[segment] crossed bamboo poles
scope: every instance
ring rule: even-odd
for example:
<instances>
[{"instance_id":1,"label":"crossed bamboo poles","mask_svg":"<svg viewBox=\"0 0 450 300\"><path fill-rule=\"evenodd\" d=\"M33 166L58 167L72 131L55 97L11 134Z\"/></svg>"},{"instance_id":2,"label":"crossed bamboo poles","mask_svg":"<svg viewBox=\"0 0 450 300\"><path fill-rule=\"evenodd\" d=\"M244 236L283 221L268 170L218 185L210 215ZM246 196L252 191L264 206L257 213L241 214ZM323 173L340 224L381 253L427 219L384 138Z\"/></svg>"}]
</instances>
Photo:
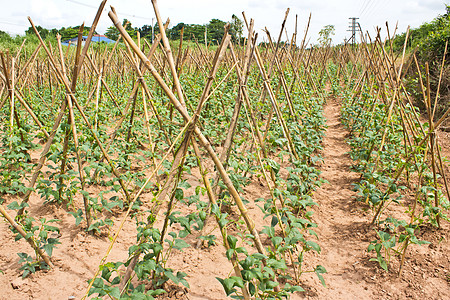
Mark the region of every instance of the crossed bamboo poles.
<instances>
[{"instance_id":1,"label":"crossed bamboo poles","mask_svg":"<svg viewBox=\"0 0 450 300\"><path fill-rule=\"evenodd\" d=\"M367 164L373 162L372 172L382 171L381 156L388 133L391 129L394 114L399 117L403 136L401 148L403 152L402 160L395 171L391 175L393 180L392 184L396 184L404 177L409 185L412 174L410 166L416 167L418 181L415 198L410 215L409 225L413 225L417 214L424 169L420 165L423 161L430 167L433 175L434 201L434 206L440 209L438 173L441 175L447 197L450 200L449 189L436 132L438 128L450 114L450 110L446 111L439 119L435 121L435 110L439 94L439 90L447 49L443 55L438 87L434 102L431 97L430 78L428 62L425 66L426 83L423 82L421 72L414 51L406 64L405 61L406 43L410 29L407 31L400 64L396 65L397 58L393 52L392 40L387 26L388 39L382 42L379 28L374 42L370 41L370 36L367 32L368 41L362 36L362 43L354 50L347 45L339 50L340 52L335 58L338 68L336 77L344 79L346 83L354 82L355 84L350 94L353 106L363 92L367 92L372 96L365 99L373 99L372 103L365 102L360 106L366 106L372 117L376 106L381 101L386 107L383 121L383 128L380 142L378 146L374 140L368 150L368 157ZM406 103L414 107L402 80L407 70L414 64L419 74L419 86L422 91L423 101L426 108L429 127L425 129L416 110L407 109ZM381 215L393 201L381 201L375 205L375 212L371 224L377 223ZM410 239L409 237L403 242L399 272L400 276L404 264L406 252ZM390 195L393 191L389 185L383 196ZM437 227L441 228L439 212L436 216ZM350 73L345 65L351 61L352 67ZM423 155L422 160L419 154Z\"/></svg>"},{"instance_id":2,"label":"crossed bamboo poles","mask_svg":"<svg viewBox=\"0 0 450 300\"><path fill-rule=\"evenodd\" d=\"M285 94L287 107L296 121L301 122L290 100L290 93L294 86L305 92L304 80L314 87L313 92L323 97L314 73L330 76L326 67L326 62L331 54L331 49L305 50L306 32L300 50L285 48L279 49L279 43L274 46L268 33L271 51L260 53L252 27L245 18L249 31L246 50L241 55L235 52L226 35L216 54L218 55L210 64L206 54L201 53L200 60L207 63L211 68L208 84L206 85L199 105L192 117L188 112L179 80L179 73L183 66L180 47L176 64L164 33L164 30L146 56L121 27L115 12L110 12L109 16L121 32L128 50L122 53L138 77L125 107L121 110L105 80L102 68L98 69L88 52L89 42L81 49L81 43L78 44L75 56L75 70L70 82L65 67L69 51L64 55L59 43L60 65L52 58L53 51L47 47L38 34L41 43L23 69L31 65L40 48L44 48L48 56L49 64L54 70L52 78L49 73L49 80L58 80L66 89L66 98L62 103L55 123L50 133L45 130L41 122L15 86L17 79L27 73L23 71L15 79L14 60L10 72L3 58L4 79L8 87L11 108L15 108L14 101L18 99L46 137L47 141L29 187L33 187L45 162L45 155L48 151L60 123L67 109L72 131L72 138L75 144L80 180L83 186L82 164L78 150L74 108L79 111L102 151L104 157L110 165L117 177L130 208L142 192L146 184L134 195L130 194L124 182L120 182L120 177L108 153L108 149L130 110L135 111L137 94L142 87L146 123L150 146L153 142L148 124L150 116L145 103L150 105L152 114L158 121L160 128L164 133L164 125L159 117L152 101L153 96L143 77L144 73L148 70L171 101L173 106L184 118L185 124L177 138L171 142L167 133L163 134L171 146L168 152L176 153L170 175L159 196L159 204L169 195L169 201L173 201L173 191L177 184L180 175L179 168L183 161L187 147L191 144L199 160L203 181L207 189L210 202L214 205L217 191L211 187L200 158L198 144L206 150L218 169L218 174L224 182L232 195L249 230L254 236L256 248L261 253L265 252L253 222L247 215L247 210L227 175L226 166L238 115L243 104L251 126L253 143L258 152L259 162L263 166L262 159L267 157L265 144L266 134L262 135L246 89L247 71L253 59L259 69L263 84L260 100L264 101L268 96L271 106L271 113L264 128L268 129L274 114L288 143L289 151L293 157L298 158L277 99L281 90ZM225 149L219 156L212 148L207 138L202 133L198 119L204 102L209 97L211 84L221 60L237 73L239 85L239 94L226 140ZM89 65L84 70L89 67L98 78L97 89L92 89L90 99L96 94L96 103L98 103L100 85L104 88L122 115L117 124L108 144L104 145L96 134L95 124L90 124L76 98L75 92L78 75L82 69L84 58L88 58ZM383 71L382 66L393 66L393 60L386 51L377 52L367 46L355 54L346 47L346 55L358 61L365 57L376 57L368 61L375 66L375 79L388 78L390 83L399 84L399 77ZM163 79L171 80L163 65L158 59L159 71L149 60L155 56L156 47L162 39L165 54L173 80L173 88L169 87ZM294 70L295 80L288 86L282 71L287 64ZM65 173L65 162L67 158L67 147L71 131L66 130L64 142L64 157L62 161L61 173ZM349 75L341 60L338 67L348 79L358 76L359 70L354 66ZM274 69L279 77L279 85L275 92L269 82ZM272 168L269 174L263 175L271 192L275 185ZM207 72L200 63L190 52L185 52L184 58L190 56L199 71ZM354 93L369 77L366 66ZM89 225L90 219L87 199L84 199L86 218ZM154 168L153 175L148 178L148 183L161 165L153 160ZM395 95L389 106L393 109L405 109L394 105L397 101ZM404 126L413 129L407 115L403 112L405 116ZM226 228L221 228L225 247L227 247ZM158 22L163 27L155 1L153 1ZM182 139L182 145L177 152L173 152L175 144ZM238 277L240 273L234 257L232 263ZM228 55L223 51L230 47L231 58L223 58ZM119 234L119 228L108 251L112 249L113 245ZM433 131L442 123L441 119L433 125ZM23 201L27 203L31 192L23 196ZM269 61L269 71L264 70L265 61ZM397 95L403 87L399 85L394 90ZM98 13L98 18L106 2L103 1ZM51 266L50 262L43 252L42 257ZM12 109L10 122L17 112ZM111 62L113 52L105 62ZM244 289L242 293L248 296L248 292ZM8 213L2 207L2 214ZM108 258L106 254L101 264ZM428 143L428 139L419 144ZM427 138L434 134L429 132ZM409 159L415 158L411 153ZM91 31L96 30L93 24ZM20 125L16 117L16 125ZM158 211L159 205L154 212Z\"/></svg>"},{"instance_id":3,"label":"crossed bamboo poles","mask_svg":"<svg viewBox=\"0 0 450 300\"><path fill-rule=\"evenodd\" d=\"M140 83L148 98L155 116L158 117L156 110L152 104L151 100L152 96L143 79L143 74L145 68L141 71L137 67L137 63L132 65L139 76L139 81L135 85L125 108L121 113L122 117L119 121L111 139L110 144L105 146L102 144L94 129L96 124L92 125L87 118L77 100L75 93L77 80L83 65L84 58L87 58L91 68L98 77L98 81L97 88L92 90L89 100L96 92L96 107L98 106L99 90L99 85L103 86L116 106L120 110L113 94L103 78L103 69L97 69L92 59L88 53L89 42L106 1L103 1L100 7L85 46L81 50L81 43L78 43L75 55L75 63L72 80L69 80L67 73L65 60L68 60L69 52L68 50L64 56L60 42L60 38L58 38L58 48L57 57L59 53L60 64L59 65L53 57L54 52L50 44L48 48L40 36L30 18L29 20L39 39L40 44L33 54L31 59L28 63L32 64L42 46L48 57L48 66L53 69L53 73L48 73L50 85L52 80L56 80L66 88L66 98L62 103L51 131L48 133L37 116L21 95L19 90L15 90L14 63L14 59L12 65L12 72L9 71L3 58L3 68L5 76L4 80L7 84L10 92L11 104L12 111L11 116L16 115L14 101L16 96L26 109L45 136L47 140L37 166L33 172L29 186L30 190L22 198L22 204L28 202L31 192L39 176L40 171L45 164L46 157L55 136L57 130L63 118L65 113L68 113L68 119L72 127L65 132L63 157L61 163L61 174L65 174L68 146L71 131L75 146L80 180L83 190L85 186L85 181L82 171L83 167L79 152L77 128L75 121L74 108L78 110L102 151L103 157L107 160L111 167L115 176L119 179L120 185L128 203L132 203L131 197L107 153L108 148L114 138L118 128L120 128L131 105L135 105L136 94ZM230 181L221 162L226 156L222 155L221 159L218 158L208 141L202 134L199 128L194 126L200 112L201 106L199 106L197 113L192 121L184 107L183 93L181 89L174 65L174 61L171 57L167 39L163 33L162 38L171 71L174 75L174 88L180 100L179 101L159 75L157 70L150 64L145 59L141 52L137 51L134 43L128 43L139 56L150 68L150 70L173 103L175 108L180 111L190 128L187 132L190 136L193 131L199 139L200 144L207 150L218 168L219 172L234 198L249 229L255 235L255 243L259 252L264 253L264 251L253 222L247 215L247 210ZM247 58L242 70L245 71L246 66L250 66L250 60L253 55L258 62L261 74L264 78L265 84L264 94L268 93L273 106L273 110L278 116L278 120L283 128L283 133L289 140L290 151L295 156L295 151L292 146L292 142L280 112L279 105L276 101L275 95L271 88L267 83L269 79L263 68L261 57L255 45L256 39L252 37L253 32L250 29L249 40L246 54ZM246 101L246 109L250 111L253 124L256 125L255 118L251 109L248 93L245 88L245 80L240 74L239 76L241 84L240 92L244 97ZM86 218L89 227L91 218L88 201L84 195L84 202ZM265 153L263 139L257 130L262 153ZM272 71L275 61L279 69L279 62L275 54L270 69ZM50 265L52 264L42 251L38 251L44 260ZM152 57L159 40L152 47L148 57ZM233 59L235 67L238 63L236 55L233 51ZM285 81L283 87L287 97L289 97ZM195 150L197 146L195 140L191 139ZM202 99L206 99L208 89L205 89L205 93ZM129 52L127 58L132 61L133 57ZM18 213L19 216L25 212L21 208ZM2 213L7 217L7 212L2 208ZM16 123L19 127L21 125L16 116ZM231 134L227 140L231 142L233 134ZM184 144L186 146L190 139L186 138ZM207 61L206 55L202 55L203 60ZM148 111L145 112L148 125ZM82 26L79 35L79 41L81 38ZM22 72L19 76L24 75L30 73ZM107 60L108 63L111 60L112 54ZM12 78L7 78L8 74L12 74ZM163 76L167 77L162 67ZM301 81L297 72L298 83ZM162 24L160 17L158 17L158 22ZM135 201L142 190L134 198ZM228 36L224 41L230 41ZM152 141L149 133L150 145ZM84 69L84 75L86 76L86 69ZM164 191L171 190L167 187ZM128 36L128 42L132 41ZM161 129L164 129L160 121ZM236 261L232 265L237 266ZM226 43L224 49L228 48ZM225 151L222 153L229 153L229 151ZM212 197L210 202L214 203ZM271 117L266 126L270 123ZM265 94L260 97L265 98ZM178 166L175 162L173 166ZM210 193L211 198L214 193ZM36 249L36 244L32 247ZM255 130L259 127L254 126ZM156 7L155 11L158 16ZM32 243L31 239L27 240ZM292 104L290 108L292 112ZM224 234L224 242L226 238ZM291 55L289 51L286 52Z\"/></svg>"}]
</instances>

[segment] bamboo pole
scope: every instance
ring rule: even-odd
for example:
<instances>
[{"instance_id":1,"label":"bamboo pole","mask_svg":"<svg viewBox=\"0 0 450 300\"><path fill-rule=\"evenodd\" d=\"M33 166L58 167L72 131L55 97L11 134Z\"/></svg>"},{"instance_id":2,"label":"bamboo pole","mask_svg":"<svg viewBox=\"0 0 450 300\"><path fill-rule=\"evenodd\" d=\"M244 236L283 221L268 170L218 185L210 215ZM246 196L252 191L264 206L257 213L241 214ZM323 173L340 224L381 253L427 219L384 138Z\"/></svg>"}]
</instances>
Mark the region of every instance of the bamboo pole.
<instances>
[{"instance_id":1,"label":"bamboo pole","mask_svg":"<svg viewBox=\"0 0 450 300\"><path fill-rule=\"evenodd\" d=\"M277 120L280 124L284 136L288 141L287 145L290 153L297 159L299 159L298 155L293 144L292 139L290 135L279 107L279 105L273 92L272 88L269 83L269 79L263 65L259 52L257 47L255 53L254 51L254 56L264 82L265 89L267 89L270 100L274 110L277 116Z\"/></svg>"},{"instance_id":2,"label":"bamboo pole","mask_svg":"<svg viewBox=\"0 0 450 300\"><path fill-rule=\"evenodd\" d=\"M174 191L177 186L179 179L179 172L177 172L178 176L174 176L176 171L178 170L180 166L182 167L187 147L194 129L196 126L200 112L204 104L208 97L211 86L221 60L231 40L231 37L228 33L228 27L226 27L224 37L220 46L216 53L213 63L213 68L211 69L209 79L205 86L194 117L186 120L190 125L189 129L186 133L183 143L177 151L166 183L160 193L156 202L158 206L152 210L152 215L157 215L159 208L158 204L165 200L165 198L169 189ZM125 275L121 282L121 291L128 281L139 259L141 251L137 251L128 265ZM133 42L133 44L128 41L128 37L124 37L135 52L135 53L139 55L142 61L142 53L138 47ZM173 199L174 193L171 194L169 204L169 210ZM152 224L146 224L149 226Z\"/></svg>"},{"instance_id":3,"label":"bamboo pole","mask_svg":"<svg viewBox=\"0 0 450 300\"><path fill-rule=\"evenodd\" d=\"M256 248L262 254L266 254L253 220L248 215L248 211L229 177L226 172L216 153L212 148L209 142L197 126L195 126L194 131L199 140L200 144L206 149L221 175L222 178L232 197L239 209L248 229L253 236ZM191 118L186 109L178 100L172 92L170 88L166 85L154 67L151 63L140 50L125 31L117 17L113 12L109 12L109 16L114 24L119 30L132 48L134 52L138 54L139 58L145 63L145 65L150 71L158 83L167 95L174 106L182 115L186 122L190 121Z\"/></svg>"},{"instance_id":4,"label":"bamboo pole","mask_svg":"<svg viewBox=\"0 0 450 300\"><path fill-rule=\"evenodd\" d=\"M82 299L83 300L87 297L96 277L100 274L101 270L101 266L105 263L125 223L134 206L134 203L138 200L145 188L148 184L153 178L161 167L163 163L168 157L171 153L175 146L178 142L184 135L191 123L187 122L184 127L180 132L178 136L174 140L174 141L165 155L160 161L159 163L135 195L128 208L124 216L121 221L119 226L112 239L107 249L105 254L100 261L99 266L91 281L90 282ZM123 277L127 276L126 272Z\"/></svg>"},{"instance_id":5,"label":"bamboo pole","mask_svg":"<svg viewBox=\"0 0 450 300\"><path fill-rule=\"evenodd\" d=\"M27 241L34 250L44 261L50 268L53 268L54 266L47 254L41 249L38 247L32 237L27 234L23 229L22 226L17 223L11 215L10 216L1 204L0 207L0 213L4 216L14 229L16 229L21 236Z\"/></svg>"},{"instance_id":6,"label":"bamboo pole","mask_svg":"<svg viewBox=\"0 0 450 300\"><path fill-rule=\"evenodd\" d=\"M215 206L218 206L215 196L210 184L209 179L206 173L207 171L205 167L203 166L199 148L196 141L192 138L191 140L194 151L198 162L199 170L203 180L203 182L206 188L208 197L211 204ZM223 244L226 251L230 249L230 247L227 238L228 234L227 233L226 227L224 227L217 216L215 216L216 221L219 227L223 240ZM242 278L241 272L236 254L234 253L230 259L236 276ZM245 285L241 288L244 299L251 299L247 288Z\"/></svg>"},{"instance_id":7,"label":"bamboo pole","mask_svg":"<svg viewBox=\"0 0 450 300\"><path fill-rule=\"evenodd\" d=\"M68 96L67 99L69 111L69 118L71 125L72 135L74 143L76 158L78 166L78 173L80 181L82 191L85 191L85 181L83 173L83 161L82 163L79 147L77 129L75 121L75 116L74 112L73 107L72 97ZM77 47L75 59L75 63L72 80L71 87L71 94L76 93L76 88L79 71L81 67L82 62L80 60L81 44L83 33L84 24L82 24L79 31ZM85 193L82 193L86 219L87 227L89 228L91 224L91 219L89 199L87 197Z\"/></svg>"},{"instance_id":8,"label":"bamboo pole","mask_svg":"<svg viewBox=\"0 0 450 300\"><path fill-rule=\"evenodd\" d=\"M162 40L164 47L164 52L166 53L170 69L172 73L174 84L176 88L177 94L182 105L185 106L185 102L184 97L178 75L177 74L176 68L170 46L169 41L166 35L165 30L161 30L161 34ZM152 0L152 3L159 27L160 28L164 28L161 16L158 7L157 2L156 0Z\"/></svg>"},{"instance_id":9,"label":"bamboo pole","mask_svg":"<svg viewBox=\"0 0 450 300\"><path fill-rule=\"evenodd\" d=\"M46 159L46 155L48 152L58 129L64 113L69 101L63 101L61 105L60 110L56 118L50 134L42 152L39 160L28 186L28 190L22 199L22 203L27 203L31 194L33 188L36 182L41 170L44 165ZM67 77L63 76L62 72L58 69L53 57L48 49L45 44L30 17L27 17L33 29L41 44L44 48L49 58L51 63L57 74L59 79L64 83L67 91L72 98L76 100L74 95L70 93L73 90L69 87L69 83ZM104 0L100 5L99 9L95 18L84 47L82 51L78 61L80 66L82 65L83 59L93 35L100 16L105 4L106 4L106 0ZM22 207L18 212L18 215L22 215L24 210ZM76 70L79 71L79 68Z\"/></svg>"}]
</instances>

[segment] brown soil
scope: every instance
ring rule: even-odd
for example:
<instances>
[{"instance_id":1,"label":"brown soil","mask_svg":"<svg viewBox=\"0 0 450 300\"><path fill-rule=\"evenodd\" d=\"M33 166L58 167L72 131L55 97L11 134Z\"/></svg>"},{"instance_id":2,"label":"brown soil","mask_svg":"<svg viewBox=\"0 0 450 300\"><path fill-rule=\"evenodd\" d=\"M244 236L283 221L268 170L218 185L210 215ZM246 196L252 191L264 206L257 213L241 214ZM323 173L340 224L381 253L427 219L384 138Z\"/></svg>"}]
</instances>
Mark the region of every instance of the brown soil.
<instances>
[{"instance_id":1,"label":"brown soil","mask_svg":"<svg viewBox=\"0 0 450 300\"><path fill-rule=\"evenodd\" d=\"M401 278L397 276L399 263L397 258L392 259L389 272L382 271L377 262L368 261L375 255L366 251L370 241L375 240L375 229L369 226L372 216L365 205L355 199L356 194L353 190L352 183L356 183L359 178L358 174L350 171L352 161L347 152L351 149L345 141L348 133L339 120L340 112L340 105L338 101L333 99L328 102L324 109L324 115L327 119L328 130L324 139L324 163L322 167L322 177L330 182L316 191L315 198L319 205L315 213L315 221L318 225L317 231L322 249L322 253L306 260L312 267L317 264L323 265L328 272L325 277L327 288L323 288L317 284L317 279L311 275L305 280L307 290L304 296L309 299L450 299L450 263L448 254L450 250L449 237L449 224L445 223L441 230L422 228L421 238L432 243L428 245L419 246L413 245L409 246ZM385 214L396 213L393 209Z\"/></svg>"},{"instance_id":2,"label":"brown soil","mask_svg":"<svg viewBox=\"0 0 450 300\"><path fill-rule=\"evenodd\" d=\"M325 107L324 114L327 119L328 129L324 141L322 177L330 182L315 192L314 197L319 206L315 208L314 220L319 225L316 229L322 251L320 255L307 254L304 270L310 270L319 264L324 266L329 273L324 275L328 288L323 287L313 273L304 273L301 278L305 292L292 295L293 299L450 299L449 227L445 222L441 231L425 227L420 236L432 244L421 246L410 246L401 279L395 274L399 264L397 258L392 259L389 272L385 272L374 262L368 261L374 254L366 252L369 242L375 238L375 230L369 226L371 215L363 204L356 201L352 186L358 179L358 175L350 170L352 162L346 153L350 150L345 140L348 133L339 121L339 102L331 99ZM17 242L5 222L0 222L0 299L68 299L71 295L80 300L87 286L87 281L93 276L109 244L108 234L101 236L88 235L74 224L74 219L64 208L53 205L44 205L38 195L33 194L30 204L30 214L34 216L59 219L58 226L61 230L60 245L54 250L53 257L55 268L49 271L40 271L22 280L17 252L26 252L31 254L30 247L23 239ZM220 242L216 246L195 248L196 238L186 240L193 246L181 252L174 252L168 264L171 268L188 273L189 290L171 285L165 299L225 299L223 288L215 277L226 277L232 270ZM128 256L128 247L136 242L136 226L134 220L128 220L107 261L125 261ZM267 191L261 192L261 184L256 180L245 189L244 197L251 202L248 206L251 216L258 221L257 228L261 229L265 224L259 209L252 200L266 196ZM212 219L204 232L220 236ZM117 212L111 216L116 221L110 236L117 228L124 212ZM198 185L198 176L187 178L193 186ZM6 205L17 199L13 197L6 197ZM449 157L449 153L444 151L443 155ZM143 200L151 197L144 195Z\"/></svg>"}]
</instances>

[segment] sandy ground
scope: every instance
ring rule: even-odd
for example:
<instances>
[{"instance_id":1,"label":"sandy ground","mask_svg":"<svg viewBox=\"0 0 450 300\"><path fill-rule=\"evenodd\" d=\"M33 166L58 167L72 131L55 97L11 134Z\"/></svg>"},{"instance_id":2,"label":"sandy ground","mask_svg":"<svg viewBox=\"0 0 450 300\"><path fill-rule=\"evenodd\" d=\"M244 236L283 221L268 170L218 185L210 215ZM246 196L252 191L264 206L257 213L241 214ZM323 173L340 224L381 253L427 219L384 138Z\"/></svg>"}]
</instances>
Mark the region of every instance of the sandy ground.
<instances>
[{"instance_id":1,"label":"sandy ground","mask_svg":"<svg viewBox=\"0 0 450 300\"><path fill-rule=\"evenodd\" d=\"M305 260L305 269L312 268L318 264L323 265L329 273L324 275L328 287L322 287L316 277L310 273L303 274L301 278L305 292L292 295L291 299L450 299L449 224L445 222L442 230L426 229L421 232L423 239L430 241L430 245L409 248L403 273L400 279L396 274L398 260L394 258L389 272L385 272L374 262L368 261L374 255L367 253L367 246L375 237L375 230L369 227L371 217L365 206L355 200L351 185L358 180L358 175L349 170L352 162L346 153L350 150L345 140L348 133L339 121L339 102L330 99L324 110L328 128L324 141L322 177L329 181L314 193L315 200L320 206L315 208L314 220L319 225L316 229L322 251L320 255L308 254ZM58 225L61 229L60 244L53 252L55 268L49 271L41 271L22 279L17 252L31 252L28 244L23 239L15 243L13 235L4 221L0 223L0 299L70 299L80 299L86 290L87 282L93 275L109 244L108 236L93 236L87 234L74 225L74 219L64 208L53 205L43 205L38 195L31 197L31 215L59 219ZM172 287L166 298L175 299L226 299L222 287L215 277L223 277L231 272L231 266L224 254L223 247L219 244L213 247L188 248L181 252L175 252L168 263L171 268L189 273L190 289ZM131 219L126 224L108 259L110 261L125 261L128 256L128 247L136 242L135 222ZM261 222L256 225L260 230L264 224L259 210L251 200L262 197L256 181L245 189L245 197L250 200L249 213ZM211 221L206 230L219 236L215 224ZM116 221L112 231L116 230L122 213L112 215ZM195 236L186 241L195 246ZM7 204L13 201L13 197L6 197Z\"/></svg>"},{"instance_id":2,"label":"sandy ground","mask_svg":"<svg viewBox=\"0 0 450 300\"><path fill-rule=\"evenodd\" d=\"M327 269L328 273L325 277L327 284L327 288L323 288L315 283L316 279L311 276L306 280L307 292L301 296L311 299L450 299L450 281L448 277L450 272L449 251L449 224L445 223L441 230L431 229L425 229L421 233L423 239L429 241L430 245L419 246L413 245L408 248L404 269L400 278L396 275L399 263L395 257L392 261L389 274L382 270L377 263L369 261L375 254L366 252L370 241L375 240L375 230L369 227L372 217L365 205L355 200L356 193L352 190L352 184L358 181L359 175L349 170L353 162L347 153L351 149L345 141L348 133L339 120L340 112L340 104L335 100L329 100L324 109L324 115L327 119L328 130L324 139L324 163L322 167L322 177L330 182L316 191L315 198L319 205L314 218L318 225L317 232L320 238L319 243L323 250L321 254L312 258L308 263L312 265L321 264ZM396 214L396 209L388 210L387 214Z\"/></svg>"}]
</instances>

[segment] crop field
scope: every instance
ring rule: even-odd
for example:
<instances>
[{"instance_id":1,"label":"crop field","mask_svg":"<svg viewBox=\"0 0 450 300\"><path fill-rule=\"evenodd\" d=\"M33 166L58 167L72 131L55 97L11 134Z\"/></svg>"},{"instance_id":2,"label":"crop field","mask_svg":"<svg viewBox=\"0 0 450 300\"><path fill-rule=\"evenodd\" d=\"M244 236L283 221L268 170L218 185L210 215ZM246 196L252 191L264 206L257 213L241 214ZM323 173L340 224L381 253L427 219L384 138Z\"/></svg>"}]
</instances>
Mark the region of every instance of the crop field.
<instances>
[{"instance_id":1,"label":"crop field","mask_svg":"<svg viewBox=\"0 0 450 300\"><path fill-rule=\"evenodd\" d=\"M31 18L28 18L40 42L33 46L25 42L14 51L0 51L0 215L0 299L420 299L450 299L449 222L449 134L439 129L446 124L449 110L437 116L430 83L429 67L421 68L413 55L394 53L390 38L382 39L379 34L354 45L307 47L308 30L295 32L289 40L302 43L284 42L284 22L279 34L266 31L265 44L254 30L254 20L242 14L248 35L240 41L232 40L228 25L220 42L209 46L183 40L169 41L163 30L152 43L126 32L113 8L107 14L122 36L113 46L90 43L106 1L102 2L86 41L70 47L43 41ZM421 88L424 110L419 112L402 80L409 69L424 73L417 85ZM153 1L159 29L167 26ZM81 26L78 41L84 33Z\"/></svg>"}]
</instances>

